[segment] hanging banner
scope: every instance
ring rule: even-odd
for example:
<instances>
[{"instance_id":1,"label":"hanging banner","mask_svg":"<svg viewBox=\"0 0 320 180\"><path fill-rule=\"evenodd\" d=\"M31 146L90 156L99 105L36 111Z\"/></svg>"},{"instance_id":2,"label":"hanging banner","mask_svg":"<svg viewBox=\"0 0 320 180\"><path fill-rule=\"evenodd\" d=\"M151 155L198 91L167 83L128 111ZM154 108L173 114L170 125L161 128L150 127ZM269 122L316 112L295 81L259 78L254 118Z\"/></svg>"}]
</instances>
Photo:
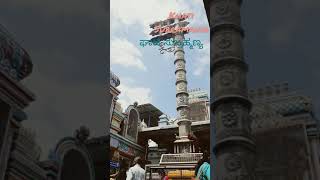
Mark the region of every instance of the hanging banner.
<instances>
[{"instance_id":1,"label":"hanging banner","mask_svg":"<svg viewBox=\"0 0 320 180\"><path fill-rule=\"evenodd\" d=\"M134 152L133 148L132 148L121 142L119 144L119 150L130 155L134 156Z\"/></svg>"}]
</instances>

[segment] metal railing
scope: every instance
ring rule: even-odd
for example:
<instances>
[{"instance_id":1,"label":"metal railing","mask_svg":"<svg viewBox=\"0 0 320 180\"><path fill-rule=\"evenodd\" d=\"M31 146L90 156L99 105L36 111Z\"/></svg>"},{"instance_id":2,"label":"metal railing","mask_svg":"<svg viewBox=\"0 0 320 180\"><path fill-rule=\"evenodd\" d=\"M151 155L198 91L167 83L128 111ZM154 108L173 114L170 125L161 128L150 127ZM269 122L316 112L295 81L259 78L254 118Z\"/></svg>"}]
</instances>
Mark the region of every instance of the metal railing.
<instances>
[{"instance_id":1,"label":"metal railing","mask_svg":"<svg viewBox=\"0 0 320 180\"><path fill-rule=\"evenodd\" d=\"M160 165L165 164L193 164L198 162L202 157L203 153L185 153L183 154L162 154L160 161Z\"/></svg>"}]
</instances>

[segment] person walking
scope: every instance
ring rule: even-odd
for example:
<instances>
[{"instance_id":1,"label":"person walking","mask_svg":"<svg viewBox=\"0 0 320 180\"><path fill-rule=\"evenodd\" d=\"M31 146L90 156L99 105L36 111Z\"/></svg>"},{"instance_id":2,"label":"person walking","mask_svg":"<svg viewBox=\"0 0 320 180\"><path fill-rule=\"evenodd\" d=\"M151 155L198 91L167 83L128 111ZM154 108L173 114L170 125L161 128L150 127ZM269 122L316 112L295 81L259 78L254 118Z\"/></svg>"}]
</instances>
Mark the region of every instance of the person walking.
<instances>
[{"instance_id":1,"label":"person walking","mask_svg":"<svg viewBox=\"0 0 320 180\"><path fill-rule=\"evenodd\" d=\"M135 159L134 157L133 165L135 166L133 166L128 170L126 174L127 174L126 180L144 180L145 178L145 171L142 167L142 159L140 157L136 157Z\"/></svg>"},{"instance_id":2,"label":"person walking","mask_svg":"<svg viewBox=\"0 0 320 180\"><path fill-rule=\"evenodd\" d=\"M127 160L122 159L119 164L120 168L118 172L114 174L110 175L110 180L126 180L126 172L127 172L129 168L129 164L125 161Z\"/></svg>"},{"instance_id":3,"label":"person walking","mask_svg":"<svg viewBox=\"0 0 320 180\"><path fill-rule=\"evenodd\" d=\"M206 150L203 154L203 155L202 159L199 160L195 170L195 174L197 179L200 180L210 180L210 155Z\"/></svg>"},{"instance_id":4,"label":"person walking","mask_svg":"<svg viewBox=\"0 0 320 180\"><path fill-rule=\"evenodd\" d=\"M129 168L129 164L124 160L123 159L120 163L120 168L119 172L116 177L115 180L125 180L126 178L126 174Z\"/></svg>"}]
</instances>

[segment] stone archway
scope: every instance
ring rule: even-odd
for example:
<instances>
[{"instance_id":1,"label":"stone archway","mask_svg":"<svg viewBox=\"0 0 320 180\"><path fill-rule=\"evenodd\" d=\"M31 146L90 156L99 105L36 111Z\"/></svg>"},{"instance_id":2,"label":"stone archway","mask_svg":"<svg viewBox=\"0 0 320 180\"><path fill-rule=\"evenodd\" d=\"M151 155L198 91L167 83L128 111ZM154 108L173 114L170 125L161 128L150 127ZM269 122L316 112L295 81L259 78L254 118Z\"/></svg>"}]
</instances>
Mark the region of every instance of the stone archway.
<instances>
[{"instance_id":1,"label":"stone archway","mask_svg":"<svg viewBox=\"0 0 320 180\"><path fill-rule=\"evenodd\" d=\"M140 117L139 113L137 109L138 103L136 102L135 101L134 105L130 105L126 110L126 114L128 115L128 118L126 130L125 137L135 142L137 142L139 128L140 122L141 124Z\"/></svg>"},{"instance_id":2,"label":"stone archway","mask_svg":"<svg viewBox=\"0 0 320 180\"><path fill-rule=\"evenodd\" d=\"M81 153L75 150L71 150L64 156L63 163L61 170L61 180L71 180L69 179L85 180L90 179L90 171L87 163L85 158L83 157Z\"/></svg>"},{"instance_id":3,"label":"stone archway","mask_svg":"<svg viewBox=\"0 0 320 180\"><path fill-rule=\"evenodd\" d=\"M56 148L55 152L59 161L59 165L58 180L68 180L72 179L83 180L95 180L95 172L92 159L87 149L84 144L77 139L75 138L65 138L60 141L56 147Z\"/></svg>"}]
</instances>

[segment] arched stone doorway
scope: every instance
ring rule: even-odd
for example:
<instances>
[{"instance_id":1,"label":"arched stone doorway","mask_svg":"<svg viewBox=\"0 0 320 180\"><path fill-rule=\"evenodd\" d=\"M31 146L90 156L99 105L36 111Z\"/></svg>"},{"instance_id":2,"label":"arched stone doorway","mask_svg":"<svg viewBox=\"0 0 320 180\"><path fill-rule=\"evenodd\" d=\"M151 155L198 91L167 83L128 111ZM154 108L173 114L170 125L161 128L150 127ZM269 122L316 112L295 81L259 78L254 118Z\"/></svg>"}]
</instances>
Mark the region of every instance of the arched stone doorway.
<instances>
[{"instance_id":1,"label":"arched stone doorway","mask_svg":"<svg viewBox=\"0 0 320 180\"><path fill-rule=\"evenodd\" d=\"M133 141L133 142L137 142L138 135L138 131L140 123L141 123L139 113L137 109L138 104L139 103L135 102L134 105L130 105L126 110L126 114L128 115L128 120L127 124L125 137Z\"/></svg>"},{"instance_id":2,"label":"arched stone doorway","mask_svg":"<svg viewBox=\"0 0 320 180\"><path fill-rule=\"evenodd\" d=\"M63 163L61 170L61 180L71 180L69 179L85 180L90 179L90 171L87 163L86 160L81 153L76 150L71 150L64 156Z\"/></svg>"},{"instance_id":3,"label":"arched stone doorway","mask_svg":"<svg viewBox=\"0 0 320 180\"><path fill-rule=\"evenodd\" d=\"M84 143L75 138L65 138L60 141L56 147L55 153L56 153L59 163L59 165L58 180L68 180L72 179L83 180L95 180L95 178L93 162L89 153Z\"/></svg>"}]
</instances>

